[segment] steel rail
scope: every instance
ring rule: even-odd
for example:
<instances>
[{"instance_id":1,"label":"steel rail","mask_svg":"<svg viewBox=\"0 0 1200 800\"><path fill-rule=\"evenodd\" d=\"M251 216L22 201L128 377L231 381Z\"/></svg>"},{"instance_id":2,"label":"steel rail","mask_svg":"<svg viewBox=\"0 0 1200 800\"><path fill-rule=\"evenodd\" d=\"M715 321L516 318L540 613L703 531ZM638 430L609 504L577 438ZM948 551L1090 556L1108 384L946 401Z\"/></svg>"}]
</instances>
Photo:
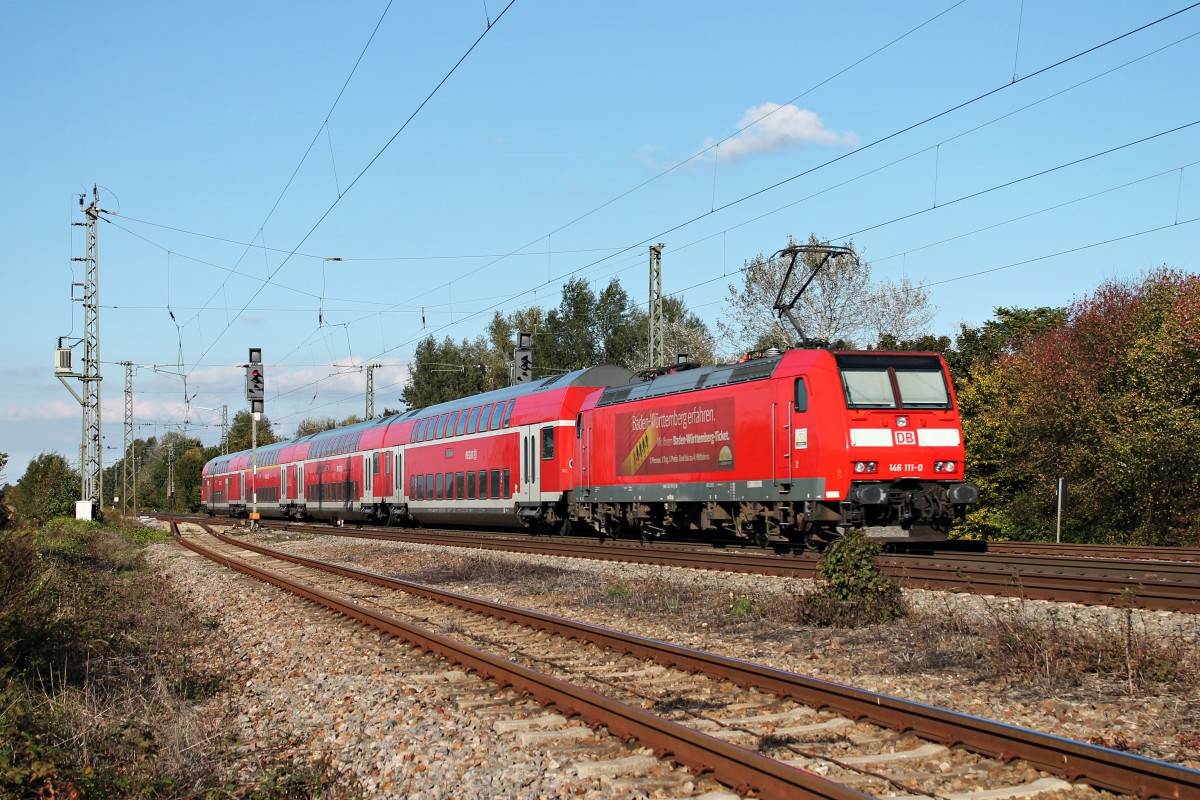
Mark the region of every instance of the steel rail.
<instances>
[{"instance_id":1,"label":"steel rail","mask_svg":"<svg viewBox=\"0 0 1200 800\"><path fill-rule=\"evenodd\" d=\"M578 716L594 726L602 726L624 740L635 739L652 748L660 757L667 756L698 774L711 774L714 779L742 793L752 792L769 800L788 800L799 797L821 800L867 800L869 796L752 751L704 734L642 710L415 626L391 616L314 587L307 587L279 573L216 553L181 535L176 527L175 536L182 545L227 567L264 581L397 638L498 683L534 697L538 702L556 707L566 716Z\"/></svg>"},{"instance_id":2,"label":"steel rail","mask_svg":"<svg viewBox=\"0 0 1200 800\"><path fill-rule=\"evenodd\" d=\"M727 679L814 707L915 735L951 747L956 745L1003 762L1018 758L1072 782L1082 781L1100 789L1143 797L1183 798L1200 796L1200 771L928 705L863 690L579 622L517 608L344 565L337 565L213 534L230 544L278 559L396 590L565 637L585 641L622 653L648 659L667 666Z\"/></svg>"},{"instance_id":3,"label":"steel rail","mask_svg":"<svg viewBox=\"0 0 1200 800\"><path fill-rule=\"evenodd\" d=\"M902 555L885 553L878 558L881 570L907 588L995 595L1091 605L1106 605L1160 611L1200 613L1200 572L1194 574L1195 580L1186 582L1156 579L1152 571L1115 577L1098 572L1053 570L1028 571L975 554ZM818 562L815 557L782 558L759 553L731 552L727 550L670 548L577 541L414 531L379 532L318 527L291 526L318 534L603 560L788 577L815 578Z\"/></svg>"},{"instance_id":4,"label":"steel rail","mask_svg":"<svg viewBox=\"0 0 1200 800\"><path fill-rule=\"evenodd\" d=\"M1096 557L1130 560L1154 560L1180 562L1193 562L1200 561L1200 548L1184 547L1116 545L1043 542L987 541L986 552L1024 554L1033 554L1086 559Z\"/></svg>"}]
</instances>

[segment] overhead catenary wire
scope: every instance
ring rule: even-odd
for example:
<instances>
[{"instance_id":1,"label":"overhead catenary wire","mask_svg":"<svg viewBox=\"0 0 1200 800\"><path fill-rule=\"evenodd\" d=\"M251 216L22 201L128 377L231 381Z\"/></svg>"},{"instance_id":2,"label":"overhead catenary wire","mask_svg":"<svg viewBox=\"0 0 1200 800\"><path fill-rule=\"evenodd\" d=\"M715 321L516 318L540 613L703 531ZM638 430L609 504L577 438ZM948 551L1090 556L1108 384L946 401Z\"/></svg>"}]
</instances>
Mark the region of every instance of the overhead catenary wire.
<instances>
[{"instance_id":1,"label":"overhead catenary wire","mask_svg":"<svg viewBox=\"0 0 1200 800\"><path fill-rule=\"evenodd\" d=\"M837 156L786 178L732 200L712 211L705 212L648 236L629 246L626 250L561 274L554 280L560 280L634 249L639 248L708 217L733 207L872 148L1003 91L1011 87L1030 80L1132 36L1198 7L1200 3L1195 3L1053 62L1011 82L1005 83L876 139L848 153ZM543 288L554 281L548 281L533 288L510 295L509 301L526 296L538 288ZM379 354L381 356L412 343L415 339L411 337ZM504 304L498 303L459 320L461 322L478 316Z\"/></svg>"},{"instance_id":2,"label":"overhead catenary wire","mask_svg":"<svg viewBox=\"0 0 1200 800\"><path fill-rule=\"evenodd\" d=\"M560 277L564 277L567 275L571 275L576 274L580 271L583 269L587 269L587 268L592 265L585 265L585 266L581 268L581 270L572 270L571 272L565 273L564 272L564 276L560 276ZM484 313L492 308L494 308L494 306L492 306L487 309L483 309L476 313L480 314ZM271 273L273 275L278 272L278 268ZM386 352L390 352L390 351L395 349L396 348L391 348L388 350L383 351ZM373 311L372 314L380 314L383 312L377 312ZM465 318L460 313L459 318L460 316L460 320ZM293 250L291 254L295 254L295 250ZM510 301L511 300L513 296L509 296ZM793 179L799 176L793 176L792 180ZM630 247L635 247L638 245L633 245ZM461 300L460 302L460 310L461 308ZM1028 76L1025 77L1032 77L1032 75ZM547 283L551 282L548 279ZM767 189L771 188L773 187L767 187ZM522 295L517 295L517 297L521 296ZM626 248L627 251L630 248ZM1183 13L1181 12L1175 12L1178 13ZM207 349L205 352L208 353ZM1181 179L1182 177L1182 172L1181 174ZM542 284L543 286L547 284ZM524 293L522 294L528 294L526 293L528 292ZM203 355L200 357L203 358ZM1034 73L1032 74L1036 74L1038 73ZM281 251L279 252L283 252L285 251ZM593 263L597 263L599 262L595 262ZM196 365L199 366L199 364ZM715 208L714 211L716 210Z\"/></svg>"}]
</instances>

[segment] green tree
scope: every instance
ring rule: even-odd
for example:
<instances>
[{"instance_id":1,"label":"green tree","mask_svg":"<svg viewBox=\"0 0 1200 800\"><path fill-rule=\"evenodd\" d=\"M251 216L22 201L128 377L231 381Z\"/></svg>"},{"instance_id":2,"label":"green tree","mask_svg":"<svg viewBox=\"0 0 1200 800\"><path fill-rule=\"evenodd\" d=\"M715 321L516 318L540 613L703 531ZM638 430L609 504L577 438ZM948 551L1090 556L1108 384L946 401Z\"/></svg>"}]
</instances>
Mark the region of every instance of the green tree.
<instances>
[{"instance_id":1,"label":"green tree","mask_svg":"<svg viewBox=\"0 0 1200 800\"><path fill-rule=\"evenodd\" d=\"M1059 324L1018 340L989 362L985 357L974 361L965 389L960 391L968 453L968 477L980 486L982 502L969 518L976 530L987 535L1027 539L1051 536L1055 523L1055 483L1060 475L1069 478L1071 502L1064 523L1065 540L1150 544L1197 544L1200 540L1200 473L1193 467L1200 444L1200 277L1161 269L1136 282L1110 282L1064 311Z\"/></svg>"},{"instance_id":2,"label":"green tree","mask_svg":"<svg viewBox=\"0 0 1200 800\"><path fill-rule=\"evenodd\" d=\"M338 422L332 417L324 417L318 418L315 417L302 420L298 425L294 436L298 438L336 428Z\"/></svg>"},{"instance_id":3,"label":"green tree","mask_svg":"<svg viewBox=\"0 0 1200 800\"><path fill-rule=\"evenodd\" d=\"M252 449L252 428L253 420L250 411L243 410L237 412L230 427L228 445L229 453ZM257 431L257 442L260 446L278 441L269 419L264 414L258 422Z\"/></svg>"},{"instance_id":4,"label":"green tree","mask_svg":"<svg viewBox=\"0 0 1200 800\"><path fill-rule=\"evenodd\" d=\"M23 523L40 525L55 517L73 515L74 504L79 498L81 484L79 475L60 454L43 452L30 462L25 473L7 494L7 499L13 509L15 519Z\"/></svg>"},{"instance_id":5,"label":"green tree","mask_svg":"<svg viewBox=\"0 0 1200 800\"><path fill-rule=\"evenodd\" d=\"M999 307L994 309L994 318L978 327L970 327L963 323L956 338L954 351L947 352L948 363L956 378L966 378L977 366L987 368L1002 355L1018 352L1032 339L1041 334L1059 327L1066 321L1067 310L1063 308L1042 307L1029 309Z\"/></svg>"}]
</instances>

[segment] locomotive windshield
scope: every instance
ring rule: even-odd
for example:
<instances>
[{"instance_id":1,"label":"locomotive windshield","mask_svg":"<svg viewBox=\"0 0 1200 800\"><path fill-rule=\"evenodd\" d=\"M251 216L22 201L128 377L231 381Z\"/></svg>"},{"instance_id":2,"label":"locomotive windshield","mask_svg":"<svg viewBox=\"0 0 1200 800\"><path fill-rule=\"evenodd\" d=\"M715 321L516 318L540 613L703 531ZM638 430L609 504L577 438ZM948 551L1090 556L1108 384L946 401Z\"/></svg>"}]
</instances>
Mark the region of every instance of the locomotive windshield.
<instances>
[{"instance_id":1,"label":"locomotive windshield","mask_svg":"<svg viewBox=\"0 0 1200 800\"><path fill-rule=\"evenodd\" d=\"M921 356L841 354L837 358L848 408L869 409L949 409L951 405L947 384L939 359L935 356Z\"/></svg>"}]
</instances>

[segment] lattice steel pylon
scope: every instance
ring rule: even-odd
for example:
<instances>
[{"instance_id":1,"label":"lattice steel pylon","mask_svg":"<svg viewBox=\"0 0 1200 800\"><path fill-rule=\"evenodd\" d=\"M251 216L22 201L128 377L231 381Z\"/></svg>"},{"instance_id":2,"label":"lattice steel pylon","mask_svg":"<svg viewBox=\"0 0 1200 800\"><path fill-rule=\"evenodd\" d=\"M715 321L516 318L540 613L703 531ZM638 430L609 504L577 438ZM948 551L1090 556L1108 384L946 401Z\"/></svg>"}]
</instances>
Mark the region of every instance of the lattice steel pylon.
<instances>
[{"instance_id":1,"label":"lattice steel pylon","mask_svg":"<svg viewBox=\"0 0 1200 800\"><path fill-rule=\"evenodd\" d=\"M84 315L84 367L81 379L83 383L83 458L81 488L81 500L93 502L99 515L103 499L103 453L101 428L100 357L100 339L98 287L98 241L97 232L99 216L102 210L98 204L98 188L94 186L92 203L84 207L85 195L80 195L80 207L86 218L85 226L86 232L85 280L83 301Z\"/></svg>"},{"instance_id":2,"label":"lattice steel pylon","mask_svg":"<svg viewBox=\"0 0 1200 800\"><path fill-rule=\"evenodd\" d=\"M123 514L128 514L131 465L134 437L134 424L133 383L134 367L131 361L125 361L125 405L124 434L122 468L122 491L121 498Z\"/></svg>"},{"instance_id":3,"label":"lattice steel pylon","mask_svg":"<svg viewBox=\"0 0 1200 800\"><path fill-rule=\"evenodd\" d=\"M649 303L649 368L653 369L665 365L664 320L661 263L661 254L664 243L658 243L649 247L650 260Z\"/></svg>"},{"instance_id":4,"label":"lattice steel pylon","mask_svg":"<svg viewBox=\"0 0 1200 800\"><path fill-rule=\"evenodd\" d=\"M370 420L374 418L374 370L381 367L381 364L371 364L366 366L366 390L365 413L365 419Z\"/></svg>"}]
</instances>

